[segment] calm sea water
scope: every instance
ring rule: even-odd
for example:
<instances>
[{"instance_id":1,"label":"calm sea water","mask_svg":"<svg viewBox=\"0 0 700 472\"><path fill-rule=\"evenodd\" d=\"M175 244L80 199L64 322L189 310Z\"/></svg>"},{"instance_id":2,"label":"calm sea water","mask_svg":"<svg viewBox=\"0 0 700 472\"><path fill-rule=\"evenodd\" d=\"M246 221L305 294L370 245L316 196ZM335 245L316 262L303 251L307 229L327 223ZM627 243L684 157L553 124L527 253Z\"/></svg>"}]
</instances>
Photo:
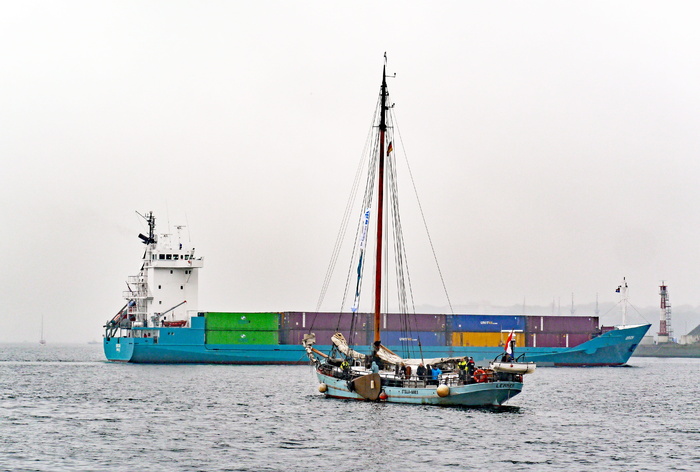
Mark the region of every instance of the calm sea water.
<instances>
[{"instance_id":1,"label":"calm sea water","mask_svg":"<svg viewBox=\"0 0 700 472\"><path fill-rule=\"evenodd\" d=\"M100 345L38 346L0 345L0 470L21 471L107 470L112 471L156 470L179 471L426 471L473 470L496 471L644 471L700 471L700 380L700 359L633 358L628 368L542 368L526 379L526 389L505 408L480 410L365 403L325 399L317 393L315 376L309 366L127 365L105 362Z\"/></svg>"}]
</instances>

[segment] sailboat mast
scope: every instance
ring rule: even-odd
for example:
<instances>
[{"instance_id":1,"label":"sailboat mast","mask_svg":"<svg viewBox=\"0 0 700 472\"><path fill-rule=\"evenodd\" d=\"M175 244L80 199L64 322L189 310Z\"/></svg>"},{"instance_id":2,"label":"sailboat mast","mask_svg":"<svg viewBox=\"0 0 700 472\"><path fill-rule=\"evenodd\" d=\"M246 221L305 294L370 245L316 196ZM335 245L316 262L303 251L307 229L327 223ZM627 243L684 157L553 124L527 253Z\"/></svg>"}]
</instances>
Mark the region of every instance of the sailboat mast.
<instances>
[{"instance_id":1,"label":"sailboat mast","mask_svg":"<svg viewBox=\"0 0 700 472\"><path fill-rule=\"evenodd\" d=\"M384 198L384 178L385 156L385 135L387 127L386 122L386 114L387 110L386 99L388 94L387 90L386 75L386 63L384 64L381 91L381 105L379 131L378 193L377 202L377 240L376 263L375 294L374 329L374 351L378 350L381 341L380 330L382 283L382 265L383 243L383 220Z\"/></svg>"}]
</instances>

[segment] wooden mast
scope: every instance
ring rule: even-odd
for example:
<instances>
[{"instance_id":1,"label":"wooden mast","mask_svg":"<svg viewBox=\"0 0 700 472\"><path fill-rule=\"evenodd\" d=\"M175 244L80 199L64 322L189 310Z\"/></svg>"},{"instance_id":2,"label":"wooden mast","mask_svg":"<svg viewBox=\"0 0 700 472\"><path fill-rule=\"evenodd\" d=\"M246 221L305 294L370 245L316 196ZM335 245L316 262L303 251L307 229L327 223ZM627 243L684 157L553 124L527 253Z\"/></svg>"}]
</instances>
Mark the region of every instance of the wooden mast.
<instances>
[{"instance_id":1,"label":"wooden mast","mask_svg":"<svg viewBox=\"0 0 700 472\"><path fill-rule=\"evenodd\" d=\"M386 102L388 93L386 79L386 55L385 57L381 89L381 112L379 128L379 160L378 167L377 228L376 274L375 283L375 299L374 322L374 352L377 352L381 343L380 331L382 287L382 265L383 243L384 178L385 152L386 114L387 109Z\"/></svg>"}]
</instances>

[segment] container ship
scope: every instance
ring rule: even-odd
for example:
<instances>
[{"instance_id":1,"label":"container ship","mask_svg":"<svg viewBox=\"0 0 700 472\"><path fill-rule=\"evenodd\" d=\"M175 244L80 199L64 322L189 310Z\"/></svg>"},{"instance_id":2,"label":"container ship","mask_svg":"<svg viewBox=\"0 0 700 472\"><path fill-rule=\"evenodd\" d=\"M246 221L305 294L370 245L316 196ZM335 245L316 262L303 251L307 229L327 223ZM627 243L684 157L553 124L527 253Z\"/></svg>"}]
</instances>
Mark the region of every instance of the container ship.
<instances>
[{"instance_id":1,"label":"container ship","mask_svg":"<svg viewBox=\"0 0 700 472\"><path fill-rule=\"evenodd\" d=\"M239 312L205 312L197 309L198 272L203 266L203 258L196 256L194 248L181 242L178 234L155 234L155 217L149 212L144 218L148 222L149 234L138 236L146 246L138 274L127 278L127 290L122 293L127 303L106 323L103 344L106 358L111 361L142 363L190 363L255 364L305 364L309 361L301 342L305 334L315 333L317 350L330 350L332 335L340 331L358 352L371 352L373 331L369 314L290 311L245 313ZM392 313L382 314L382 344L402 357L428 359L469 356L482 365L502 354L508 334L514 331L517 354L524 362L536 362L538 366L617 366L626 364L651 325L600 326L598 316L568 316L461 314L417 314L410 317Z\"/></svg>"}]
</instances>

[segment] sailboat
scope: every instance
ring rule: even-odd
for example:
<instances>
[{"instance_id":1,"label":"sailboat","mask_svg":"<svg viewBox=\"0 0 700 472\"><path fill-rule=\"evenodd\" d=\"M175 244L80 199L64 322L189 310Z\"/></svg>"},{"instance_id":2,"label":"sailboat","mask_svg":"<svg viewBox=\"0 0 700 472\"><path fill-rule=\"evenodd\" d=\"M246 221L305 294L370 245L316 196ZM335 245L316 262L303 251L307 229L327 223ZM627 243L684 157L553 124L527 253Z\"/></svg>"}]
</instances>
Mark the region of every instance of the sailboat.
<instances>
[{"instance_id":1,"label":"sailboat","mask_svg":"<svg viewBox=\"0 0 700 472\"><path fill-rule=\"evenodd\" d=\"M42 313L41 322L41 333L40 344L45 345L46 343L46 341L44 337L44 318Z\"/></svg>"},{"instance_id":2,"label":"sailboat","mask_svg":"<svg viewBox=\"0 0 700 472\"><path fill-rule=\"evenodd\" d=\"M338 332L331 337L332 346L330 354L315 349L316 335L312 332L305 335L302 343L318 378L320 392L327 397L396 403L480 407L501 405L519 393L523 387L523 374L534 371L534 363L521 371L515 368L515 360L506 358L511 363L486 367L474 366L464 358L422 359L404 359L383 345L381 339L381 316L385 293L383 267L386 255L385 248L393 247L397 281L399 303L406 318L411 316L407 299L412 299L410 281L403 277L408 275L398 209L396 171L393 149L393 131L395 120L390 112L393 106L388 93L385 55L380 92L374 123L366 191L361 212L356 246L357 272L356 290L351 312L358 315L367 241L368 227L373 213L376 232L373 327L373 340L370 353L365 354L354 349L342 333ZM384 240L390 233L395 239L392 247ZM392 226L384 233L385 211L387 220ZM513 343L508 342L505 350L512 349ZM328 344L325 339L318 344Z\"/></svg>"}]
</instances>

